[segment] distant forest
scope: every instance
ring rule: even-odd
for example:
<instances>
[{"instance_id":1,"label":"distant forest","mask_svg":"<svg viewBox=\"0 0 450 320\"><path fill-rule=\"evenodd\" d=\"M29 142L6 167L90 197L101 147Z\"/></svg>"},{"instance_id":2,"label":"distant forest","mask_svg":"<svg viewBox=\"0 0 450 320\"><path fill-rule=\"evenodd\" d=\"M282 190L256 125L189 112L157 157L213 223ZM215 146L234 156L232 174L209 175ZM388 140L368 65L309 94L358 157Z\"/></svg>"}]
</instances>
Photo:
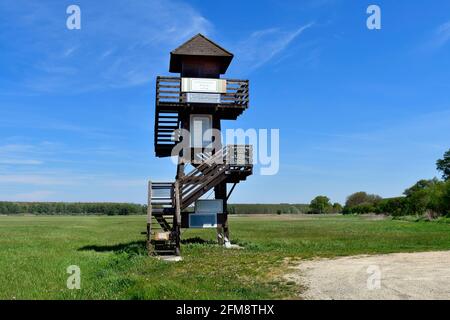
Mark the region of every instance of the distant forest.
<instances>
[{"instance_id":1,"label":"distant forest","mask_svg":"<svg viewBox=\"0 0 450 320\"><path fill-rule=\"evenodd\" d=\"M42 215L135 215L146 214L147 207L146 205L127 203L78 203L56 202L0 202L0 214L5 215L27 214ZM230 204L228 207L230 214L300 214L309 212L309 205L305 204Z\"/></svg>"}]
</instances>

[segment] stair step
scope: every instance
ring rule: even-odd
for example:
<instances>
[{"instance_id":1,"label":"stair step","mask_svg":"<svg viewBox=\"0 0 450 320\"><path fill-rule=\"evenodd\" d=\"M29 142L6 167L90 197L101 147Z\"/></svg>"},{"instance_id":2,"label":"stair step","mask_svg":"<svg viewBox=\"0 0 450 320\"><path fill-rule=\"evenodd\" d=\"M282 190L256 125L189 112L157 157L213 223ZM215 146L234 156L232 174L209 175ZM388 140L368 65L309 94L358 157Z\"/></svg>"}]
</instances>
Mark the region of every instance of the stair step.
<instances>
[{"instance_id":1,"label":"stair step","mask_svg":"<svg viewBox=\"0 0 450 320\"><path fill-rule=\"evenodd\" d=\"M163 126L158 126L160 127L156 129L157 132L163 130L168 129L175 130L180 128L177 126L171 126L165 125Z\"/></svg>"},{"instance_id":2,"label":"stair step","mask_svg":"<svg viewBox=\"0 0 450 320\"><path fill-rule=\"evenodd\" d=\"M165 120L157 120L157 123L160 124L177 124L178 122L179 121Z\"/></svg>"},{"instance_id":3,"label":"stair step","mask_svg":"<svg viewBox=\"0 0 450 320\"><path fill-rule=\"evenodd\" d=\"M163 107L163 100L156 104L155 117L155 129L154 133L155 149L156 156L163 157L171 156L172 149L179 141L175 138L173 134L175 130L179 129L179 110L174 106L167 105ZM160 99L173 99L177 100L178 96L170 93L172 90L163 90L163 92L157 93ZM172 105L174 102L170 102Z\"/></svg>"},{"instance_id":4,"label":"stair step","mask_svg":"<svg viewBox=\"0 0 450 320\"><path fill-rule=\"evenodd\" d=\"M152 211L153 214L165 214L169 215L174 213L175 211L175 209L173 208L153 208Z\"/></svg>"},{"instance_id":5,"label":"stair step","mask_svg":"<svg viewBox=\"0 0 450 320\"><path fill-rule=\"evenodd\" d=\"M173 137L174 135L174 133L158 133L158 137Z\"/></svg>"}]
</instances>

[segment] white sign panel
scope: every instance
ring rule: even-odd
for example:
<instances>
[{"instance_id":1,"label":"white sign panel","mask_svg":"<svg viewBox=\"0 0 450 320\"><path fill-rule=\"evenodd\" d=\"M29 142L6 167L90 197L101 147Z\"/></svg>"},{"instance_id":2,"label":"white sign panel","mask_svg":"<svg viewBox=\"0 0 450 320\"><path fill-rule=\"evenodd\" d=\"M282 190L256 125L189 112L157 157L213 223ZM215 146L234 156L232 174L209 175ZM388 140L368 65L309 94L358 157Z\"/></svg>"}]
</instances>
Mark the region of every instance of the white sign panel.
<instances>
[{"instance_id":1,"label":"white sign panel","mask_svg":"<svg viewBox=\"0 0 450 320\"><path fill-rule=\"evenodd\" d=\"M222 79L200 78L182 78L181 88L183 92L188 92L209 93L226 93L226 80Z\"/></svg>"},{"instance_id":2,"label":"white sign panel","mask_svg":"<svg viewBox=\"0 0 450 320\"><path fill-rule=\"evenodd\" d=\"M223 200L221 199L213 199L209 200L197 200L195 203L195 213L222 213L223 211Z\"/></svg>"},{"instance_id":3,"label":"white sign panel","mask_svg":"<svg viewBox=\"0 0 450 320\"><path fill-rule=\"evenodd\" d=\"M217 226L217 214L190 214L189 217L189 227L192 228L216 228Z\"/></svg>"},{"instance_id":4,"label":"white sign panel","mask_svg":"<svg viewBox=\"0 0 450 320\"><path fill-rule=\"evenodd\" d=\"M218 104L222 101L221 100L220 94L204 93L193 93L189 92L191 93L186 93L186 101L189 103L209 103Z\"/></svg>"}]
</instances>

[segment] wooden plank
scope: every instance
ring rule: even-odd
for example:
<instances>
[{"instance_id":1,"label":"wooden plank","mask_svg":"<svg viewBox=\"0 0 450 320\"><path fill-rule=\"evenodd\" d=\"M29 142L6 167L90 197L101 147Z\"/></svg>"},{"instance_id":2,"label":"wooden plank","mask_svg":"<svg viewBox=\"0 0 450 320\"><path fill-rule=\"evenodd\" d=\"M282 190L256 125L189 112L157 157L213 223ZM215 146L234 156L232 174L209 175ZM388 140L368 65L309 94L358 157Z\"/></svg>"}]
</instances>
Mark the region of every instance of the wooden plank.
<instances>
[{"instance_id":1,"label":"wooden plank","mask_svg":"<svg viewBox=\"0 0 450 320\"><path fill-rule=\"evenodd\" d=\"M147 216L147 249L149 254L151 254L152 250L152 247L150 241L151 236L151 232L152 226L151 228L152 218L152 205L151 201L152 193L152 184L150 180L148 183L148 193Z\"/></svg>"},{"instance_id":2,"label":"wooden plank","mask_svg":"<svg viewBox=\"0 0 450 320\"><path fill-rule=\"evenodd\" d=\"M168 76L157 76L157 79L165 80L168 79L178 79L179 81L180 77Z\"/></svg>"},{"instance_id":3,"label":"wooden plank","mask_svg":"<svg viewBox=\"0 0 450 320\"><path fill-rule=\"evenodd\" d=\"M158 95L157 97L160 99L177 99L180 97L176 96L168 96Z\"/></svg>"},{"instance_id":4,"label":"wooden plank","mask_svg":"<svg viewBox=\"0 0 450 320\"><path fill-rule=\"evenodd\" d=\"M161 88L176 88L180 89L182 87L179 85L171 85L163 84L159 84L158 87Z\"/></svg>"},{"instance_id":5,"label":"wooden plank","mask_svg":"<svg viewBox=\"0 0 450 320\"><path fill-rule=\"evenodd\" d=\"M178 115L169 115L159 114L158 118L160 119L161 118L165 118L178 119Z\"/></svg>"},{"instance_id":6,"label":"wooden plank","mask_svg":"<svg viewBox=\"0 0 450 320\"><path fill-rule=\"evenodd\" d=\"M222 173L222 171L210 179L209 179L208 183L202 188L195 192L191 194L185 199L183 199L182 207L183 211L186 208L196 200L201 197L201 196L207 192L216 185L223 181L228 177L224 174L220 174Z\"/></svg>"},{"instance_id":7,"label":"wooden plank","mask_svg":"<svg viewBox=\"0 0 450 320\"><path fill-rule=\"evenodd\" d=\"M180 185L178 179L175 183L174 189L175 205L175 212L177 219L177 223L181 223L181 218L180 199L180 192L179 187Z\"/></svg>"},{"instance_id":8,"label":"wooden plank","mask_svg":"<svg viewBox=\"0 0 450 320\"><path fill-rule=\"evenodd\" d=\"M174 124L178 123L178 121L170 120L158 120L158 122L157 120L158 124Z\"/></svg>"},{"instance_id":9,"label":"wooden plank","mask_svg":"<svg viewBox=\"0 0 450 320\"><path fill-rule=\"evenodd\" d=\"M160 93L169 94L175 94L179 95L181 93L180 91L170 90L165 90L157 89L157 93L162 94Z\"/></svg>"},{"instance_id":10,"label":"wooden plank","mask_svg":"<svg viewBox=\"0 0 450 320\"><path fill-rule=\"evenodd\" d=\"M201 172L199 176L196 176L201 178L201 180L194 181L189 183L187 182L185 183L183 179L183 185L182 192L183 196L189 193L199 185L204 184L211 177L215 175L224 169L221 166L217 165L214 166L212 166Z\"/></svg>"},{"instance_id":11,"label":"wooden plank","mask_svg":"<svg viewBox=\"0 0 450 320\"><path fill-rule=\"evenodd\" d=\"M158 126L157 131L164 130L164 129L169 130L169 129L173 131L179 128L177 127L179 126L169 126L165 125L167 126Z\"/></svg>"}]
</instances>

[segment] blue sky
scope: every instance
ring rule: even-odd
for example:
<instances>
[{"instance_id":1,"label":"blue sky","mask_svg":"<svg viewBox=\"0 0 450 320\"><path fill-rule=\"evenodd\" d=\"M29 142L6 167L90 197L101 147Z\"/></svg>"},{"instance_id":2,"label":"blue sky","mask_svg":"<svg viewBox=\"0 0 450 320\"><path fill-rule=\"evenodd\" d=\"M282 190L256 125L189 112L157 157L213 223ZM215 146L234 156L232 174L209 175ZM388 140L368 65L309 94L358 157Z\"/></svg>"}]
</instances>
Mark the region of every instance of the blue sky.
<instances>
[{"instance_id":1,"label":"blue sky","mask_svg":"<svg viewBox=\"0 0 450 320\"><path fill-rule=\"evenodd\" d=\"M236 121L227 123L227 128L280 128L280 172L273 176L254 175L237 187L230 201L253 203L287 202L305 203L320 193L342 203L351 192L363 190L386 197L396 196L419 179L437 176L434 163L450 146L450 1L380 1L326 0L292 1L206 1L63 1L1 0L0 6L0 200L47 201L126 201L144 203L146 198L146 179L172 180L176 169L169 159L156 159L153 153L154 80L157 75L167 75L169 52L196 33L203 33L234 53L235 57L226 77L251 79L251 107ZM382 12L382 30L372 32L366 28L366 8L371 4L380 5ZM82 30L68 30L66 9L69 4L79 4L82 14Z\"/></svg>"}]
</instances>

